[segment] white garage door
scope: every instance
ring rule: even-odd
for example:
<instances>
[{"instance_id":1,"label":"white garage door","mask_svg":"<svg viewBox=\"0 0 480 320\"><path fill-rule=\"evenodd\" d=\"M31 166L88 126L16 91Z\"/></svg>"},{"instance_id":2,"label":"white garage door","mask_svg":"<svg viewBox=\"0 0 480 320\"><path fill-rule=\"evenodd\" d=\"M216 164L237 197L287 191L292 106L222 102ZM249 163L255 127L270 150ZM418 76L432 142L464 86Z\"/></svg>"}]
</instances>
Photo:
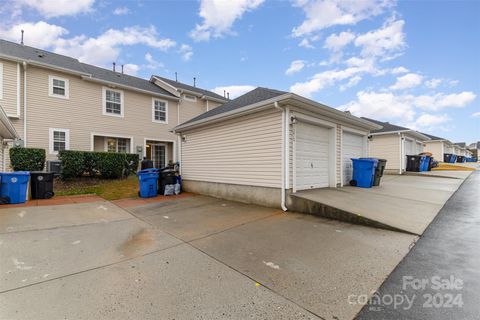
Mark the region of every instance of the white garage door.
<instances>
[{"instance_id":1,"label":"white garage door","mask_svg":"<svg viewBox=\"0 0 480 320\"><path fill-rule=\"evenodd\" d=\"M423 152L423 143L419 142L416 142L416 153L414 154L419 154Z\"/></svg>"},{"instance_id":2,"label":"white garage door","mask_svg":"<svg viewBox=\"0 0 480 320\"><path fill-rule=\"evenodd\" d=\"M348 132L343 132L342 141L342 164L343 184L347 186L352 178L353 168L351 158L356 158L363 157L367 154L364 145L364 141L363 136Z\"/></svg>"},{"instance_id":3,"label":"white garage door","mask_svg":"<svg viewBox=\"0 0 480 320\"><path fill-rule=\"evenodd\" d=\"M303 122L299 122L296 127L296 189L301 190L314 188L329 187L329 129L324 127Z\"/></svg>"}]
</instances>

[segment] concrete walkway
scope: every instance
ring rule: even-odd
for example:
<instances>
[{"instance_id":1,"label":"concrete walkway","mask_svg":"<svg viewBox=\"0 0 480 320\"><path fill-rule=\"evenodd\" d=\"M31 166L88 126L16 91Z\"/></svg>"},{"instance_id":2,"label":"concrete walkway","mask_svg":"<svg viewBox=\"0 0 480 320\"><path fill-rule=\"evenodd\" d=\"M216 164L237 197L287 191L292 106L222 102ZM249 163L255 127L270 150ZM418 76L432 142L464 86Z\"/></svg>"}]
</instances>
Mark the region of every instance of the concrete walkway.
<instances>
[{"instance_id":1,"label":"concrete walkway","mask_svg":"<svg viewBox=\"0 0 480 320\"><path fill-rule=\"evenodd\" d=\"M348 224L300 214L283 213L278 210L199 196L156 202L126 210L106 201L90 203L4 209L0 211L0 319L58 319L333 319L351 319L362 306L348 304L349 296L376 290L407 252L416 238L412 235Z\"/></svg>"},{"instance_id":2,"label":"concrete walkway","mask_svg":"<svg viewBox=\"0 0 480 320\"><path fill-rule=\"evenodd\" d=\"M327 188L301 191L291 195L295 198L320 204L328 208L335 208L334 213L329 216L335 219L335 212L340 212L337 216L343 220L363 221L367 224L371 224L375 226L389 228L414 234L421 235L453 193L457 190L467 176L460 174L457 178L408 175L397 176L387 175L382 178L381 186L368 189L352 187L345 187L337 189ZM470 174L473 172L462 172Z\"/></svg>"},{"instance_id":3,"label":"concrete walkway","mask_svg":"<svg viewBox=\"0 0 480 320\"><path fill-rule=\"evenodd\" d=\"M426 320L469 319L478 319L480 312L480 279L479 275L480 257L480 172L476 171L467 180L446 204L412 250L398 266L381 287L376 296L381 299L372 300L363 309L356 319L422 319ZM415 287L412 280L419 282L425 281L425 287ZM446 285L440 287L436 287L435 277ZM389 304L389 296L397 299L397 304ZM436 297L430 303L431 297ZM407 298L413 303L407 302Z\"/></svg>"}]
</instances>

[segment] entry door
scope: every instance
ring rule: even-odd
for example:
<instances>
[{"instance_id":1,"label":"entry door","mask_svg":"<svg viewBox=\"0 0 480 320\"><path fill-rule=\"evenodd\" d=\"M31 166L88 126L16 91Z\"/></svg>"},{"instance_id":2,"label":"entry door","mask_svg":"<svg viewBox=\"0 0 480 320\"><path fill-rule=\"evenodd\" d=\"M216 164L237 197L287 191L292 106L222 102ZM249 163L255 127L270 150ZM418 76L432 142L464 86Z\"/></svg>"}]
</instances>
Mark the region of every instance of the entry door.
<instances>
[{"instance_id":1,"label":"entry door","mask_svg":"<svg viewBox=\"0 0 480 320\"><path fill-rule=\"evenodd\" d=\"M329 142L330 132L328 128L308 123L299 122L296 126L296 159L296 190L302 190L316 188L329 187Z\"/></svg>"},{"instance_id":2,"label":"entry door","mask_svg":"<svg viewBox=\"0 0 480 320\"><path fill-rule=\"evenodd\" d=\"M343 185L349 185L349 183L352 179L353 170L353 166L351 158L355 158L364 157L366 154L364 139L364 136L344 131L342 138L342 159L343 181Z\"/></svg>"},{"instance_id":3,"label":"entry door","mask_svg":"<svg viewBox=\"0 0 480 320\"><path fill-rule=\"evenodd\" d=\"M157 168L161 168L165 167L166 164L165 159L166 153L166 149L165 145L161 145L153 144L152 146L151 144L152 152L152 159L154 163L154 167Z\"/></svg>"}]
</instances>

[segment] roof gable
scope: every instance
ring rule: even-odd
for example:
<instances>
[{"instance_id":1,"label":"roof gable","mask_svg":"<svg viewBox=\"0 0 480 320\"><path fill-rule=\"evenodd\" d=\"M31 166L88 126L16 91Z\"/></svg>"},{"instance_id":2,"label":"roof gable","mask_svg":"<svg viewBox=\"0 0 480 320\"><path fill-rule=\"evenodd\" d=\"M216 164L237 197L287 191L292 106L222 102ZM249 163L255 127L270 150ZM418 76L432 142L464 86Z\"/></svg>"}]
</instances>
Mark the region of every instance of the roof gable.
<instances>
[{"instance_id":1,"label":"roof gable","mask_svg":"<svg viewBox=\"0 0 480 320\"><path fill-rule=\"evenodd\" d=\"M286 92L272 89L257 87L257 88L244 94L240 96L235 99L231 100L224 104L208 111L193 118L181 124L180 126L209 118L224 113L232 111L250 105L276 97L288 93Z\"/></svg>"},{"instance_id":2,"label":"roof gable","mask_svg":"<svg viewBox=\"0 0 480 320\"><path fill-rule=\"evenodd\" d=\"M173 87L181 90L185 90L193 92L213 98L222 100L227 101L227 99L226 98L211 91L207 90L197 87L191 86L187 84L173 80L159 76L156 75L152 77L154 77L160 80Z\"/></svg>"}]
</instances>

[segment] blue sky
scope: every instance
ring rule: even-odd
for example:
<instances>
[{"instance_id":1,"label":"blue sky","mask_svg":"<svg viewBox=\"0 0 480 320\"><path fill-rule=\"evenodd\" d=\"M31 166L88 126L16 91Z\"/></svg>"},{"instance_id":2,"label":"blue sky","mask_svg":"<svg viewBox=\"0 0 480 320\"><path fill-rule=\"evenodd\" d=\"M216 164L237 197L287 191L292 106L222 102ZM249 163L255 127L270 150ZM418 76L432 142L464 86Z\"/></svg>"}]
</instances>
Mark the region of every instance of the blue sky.
<instances>
[{"instance_id":1,"label":"blue sky","mask_svg":"<svg viewBox=\"0 0 480 320\"><path fill-rule=\"evenodd\" d=\"M405 126L450 139L455 142L480 140L480 40L480 1L409 1L375 0L350 1L314 0L273 1L263 0L141 1L61 0L5 0L0 8L0 37L18 42L21 28L25 30L25 44L76 57L85 62L110 68L113 61L124 65L128 73L147 78L153 73L174 79L174 72L178 72L179 80L190 84L195 76L199 86L222 93L226 89L234 97L256 86L262 86L295 92L339 109Z\"/></svg>"}]
</instances>

